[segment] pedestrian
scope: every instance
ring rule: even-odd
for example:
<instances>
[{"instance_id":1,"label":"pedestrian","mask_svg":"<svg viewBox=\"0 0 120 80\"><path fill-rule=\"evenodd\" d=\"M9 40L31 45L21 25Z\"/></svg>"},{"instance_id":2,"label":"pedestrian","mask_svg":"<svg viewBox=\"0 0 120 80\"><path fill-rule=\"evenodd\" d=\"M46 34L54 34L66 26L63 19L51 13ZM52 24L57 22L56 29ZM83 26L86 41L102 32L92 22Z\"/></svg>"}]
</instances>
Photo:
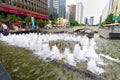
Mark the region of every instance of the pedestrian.
<instances>
[{"instance_id":1,"label":"pedestrian","mask_svg":"<svg viewBox=\"0 0 120 80\"><path fill-rule=\"evenodd\" d=\"M3 29L3 32L6 33L7 31L8 26L7 25L3 23L2 25Z\"/></svg>"},{"instance_id":2,"label":"pedestrian","mask_svg":"<svg viewBox=\"0 0 120 80\"><path fill-rule=\"evenodd\" d=\"M0 22L0 32L3 32L2 22L1 24Z\"/></svg>"}]
</instances>

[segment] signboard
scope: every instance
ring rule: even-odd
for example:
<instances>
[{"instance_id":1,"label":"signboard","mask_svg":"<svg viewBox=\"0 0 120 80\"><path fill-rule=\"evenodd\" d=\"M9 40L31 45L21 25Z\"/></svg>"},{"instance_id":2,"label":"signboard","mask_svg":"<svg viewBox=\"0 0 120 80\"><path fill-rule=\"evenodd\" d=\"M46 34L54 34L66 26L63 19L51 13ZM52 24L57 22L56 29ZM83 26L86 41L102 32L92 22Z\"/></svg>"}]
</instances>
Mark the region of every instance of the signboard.
<instances>
[{"instance_id":1,"label":"signboard","mask_svg":"<svg viewBox=\"0 0 120 80\"><path fill-rule=\"evenodd\" d=\"M33 28L35 26L34 17L31 17L32 25Z\"/></svg>"},{"instance_id":2,"label":"signboard","mask_svg":"<svg viewBox=\"0 0 120 80\"><path fill-rule=\"evenodd\" d=\"M2 65L1 63L0 66L0 80L13 80L11 78L5 69Z\"/></svg>"},{"instance_id":3,"label":"signboard","mask_svg":"<svg viewBox=\"0 0 120 80\"><path fill-rule=\"evenodd\" d=\"M112 20L116 21L120 21L120 16L117 16L112 18L114 19Z\"/></svg>"}]
</instances>

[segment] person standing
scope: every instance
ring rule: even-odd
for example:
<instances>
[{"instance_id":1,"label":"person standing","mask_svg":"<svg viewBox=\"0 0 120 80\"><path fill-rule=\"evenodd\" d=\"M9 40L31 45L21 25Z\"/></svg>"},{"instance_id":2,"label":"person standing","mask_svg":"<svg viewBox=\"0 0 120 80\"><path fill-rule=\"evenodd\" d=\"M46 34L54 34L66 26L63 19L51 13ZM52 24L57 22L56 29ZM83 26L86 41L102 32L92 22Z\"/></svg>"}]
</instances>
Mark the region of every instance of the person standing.
<instances>
[{"instance_id":1,"label":"person standing","mask_svg":"<svg viewBox=\"0 0 120 80\"><path fill-rule=\"evenodd\" d=\"M8 28L6 24L3 23L2 26L3 28L3 32L6 33L7 32L7 28Z\"/></svg>"},{"instance_id":2,"label":"person standing","mask_svg":"<svg viewBox=\"0 0 120 80\"><path fill-rule=\"evenodd\" d=\"M1 24L0 22L0 32L3 32L2 22Z\"/></svg>"}]
</instances>

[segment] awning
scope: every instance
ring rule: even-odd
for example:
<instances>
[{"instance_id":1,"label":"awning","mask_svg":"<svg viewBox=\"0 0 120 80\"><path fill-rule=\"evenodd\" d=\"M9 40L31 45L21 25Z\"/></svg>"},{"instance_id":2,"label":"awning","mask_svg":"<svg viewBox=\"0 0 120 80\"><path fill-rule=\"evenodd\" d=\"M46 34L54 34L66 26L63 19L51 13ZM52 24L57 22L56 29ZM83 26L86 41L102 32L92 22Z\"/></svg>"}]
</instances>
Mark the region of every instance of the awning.
<instances>
[{"instance_id":1,"label":"awning","mask_svg":"<svg viewBox=\"0 0 120 80\"><path fill-rule=\"evenodd\" d=\"M27 16L28 15L32 15L32 16L37 18L44 19L48 20L48 16L44 16L40 14L32 13L27 11L21 10L16 9L2 6L0 6L0 11L8 12L11 13L23 15Z\"/></svg>"}]
</instances>

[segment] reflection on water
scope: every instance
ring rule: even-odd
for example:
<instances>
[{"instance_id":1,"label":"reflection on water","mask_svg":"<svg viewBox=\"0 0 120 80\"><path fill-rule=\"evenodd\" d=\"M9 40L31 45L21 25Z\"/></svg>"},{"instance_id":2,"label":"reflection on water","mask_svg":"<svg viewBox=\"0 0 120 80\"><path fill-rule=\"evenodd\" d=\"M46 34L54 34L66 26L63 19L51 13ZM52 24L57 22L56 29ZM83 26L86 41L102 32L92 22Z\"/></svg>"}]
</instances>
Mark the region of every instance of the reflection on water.
<instances>
[{"instance_id":1,"label":"reflection on water","mask_svg":"<svg viewBox=\"0 0 120 80\"><path fill-rule=\"evenodd\" d=\"M112 57L112 58L119 59L120 61L120 40L115 40L105 39L97 37L96 36L96 40L98 48L97 53L100 53L108 55ZM105 79L106 80L120 80L120 63L118 62L111 61L104 58L103 58L105 62L106 63L108 64L104 66L104 67L106 71L106 73L102 75Z\"/></svg>"}]
</instances>

